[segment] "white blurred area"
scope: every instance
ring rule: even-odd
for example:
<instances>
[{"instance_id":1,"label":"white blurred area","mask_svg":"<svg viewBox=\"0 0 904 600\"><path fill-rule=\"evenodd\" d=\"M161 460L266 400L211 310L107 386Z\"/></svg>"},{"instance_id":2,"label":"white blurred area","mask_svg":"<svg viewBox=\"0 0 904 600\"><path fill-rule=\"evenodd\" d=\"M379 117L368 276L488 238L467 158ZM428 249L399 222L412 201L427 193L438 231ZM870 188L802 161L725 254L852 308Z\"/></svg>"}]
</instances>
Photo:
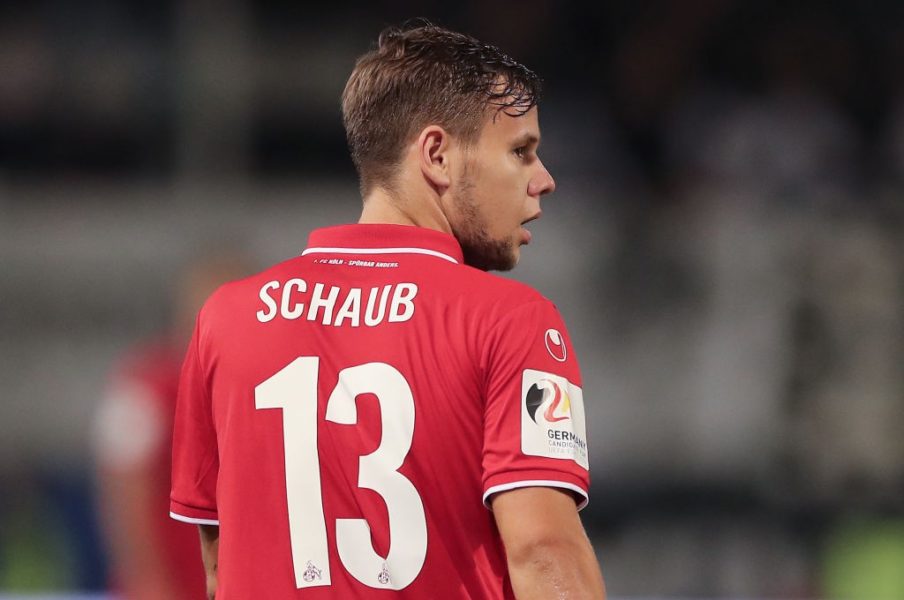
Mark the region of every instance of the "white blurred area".
<instances>
[{"instance_id":1,"label":"white blurred area","mask_svg":"<svg viewBox=\"0 0 904 600\"><path fill-rule=\"evenodd\" d=\"M491 25L497 14L469 2L447 12L445 21L542 61L552 70L541 110L542 156L558 182L512 277L530 283L555 302L566 320L582 366L593 484L590 505L583 513L613 598L850 598L849 589L870 589L873 599L896 598L904 553L904 98L895 80L883 88L886 120L869 131L797 55L782 44L807 38L826 56L845 58L837 28L820 13L763 38L763 69L755 91L723 74L705 74L707 40L738 24L725 16L744 3L700 3L693 11L680 2L660 1L653 16L526 3L544 16L501 31ZM197 253L217 244L230 245L261 267L300 253L312 228L356 221L360 205L356 183L343 153L337 98L355 57L391 18L363 3L345 15L325 10L308 20L277 2L263 9L235 0L213 7L197 2L174 2L161 33L124 9L96 0L87 4L115 36L96 31L52 42L48 32L68 30L43 13L9 20L0 29L0 65L9 67L0 88L0 591L97 589L103 558L86 509L71 515L67 509L91 487L91 426L113 362L132 343L166 326L177 274ZM610 27L612 46L592 46L595 29L626 20L623 34ZM67 159L47 159L39 149L72 143ZM884 65L893 75L903 63L891 50ZM857 579L889 582L886 587L856 588ZM575 68L573 50L595 51ZM72 137L48 134L44 118ZM133 162L117 167L120 144ZM853 68L839 58L833 77ZM95 551L96 563L78 562Z\"/></svg>"}]
</instances>

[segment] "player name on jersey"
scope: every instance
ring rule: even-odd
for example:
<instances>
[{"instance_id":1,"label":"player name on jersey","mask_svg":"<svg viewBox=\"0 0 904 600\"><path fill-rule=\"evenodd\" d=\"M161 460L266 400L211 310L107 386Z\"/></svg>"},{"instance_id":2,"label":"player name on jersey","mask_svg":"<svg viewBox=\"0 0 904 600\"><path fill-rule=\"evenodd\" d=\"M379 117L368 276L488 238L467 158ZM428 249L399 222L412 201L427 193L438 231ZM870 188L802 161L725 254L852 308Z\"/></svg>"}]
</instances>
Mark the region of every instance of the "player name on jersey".
<instances>
[{"instance_id":1,"label":"player name on jersey","mask_svg":"<svg viewBox=\"0 0 904 600\"><path fill-rule=\"evenodd\" d=\"M264 308L256 312L257 319L262 323L270 322L278 316L288 320L305 319L309 321L318 321L324 325L358 327L362 325L372 327L387 322L403 322L411 319L415 311L414 300L419 288L413 283L396 283L370 288L344 287L317 282L310 290L306 280L299 278L293 278L283 282L276 280L268 282L261 287L259 296Z\"/></svg>"}]
</instances>

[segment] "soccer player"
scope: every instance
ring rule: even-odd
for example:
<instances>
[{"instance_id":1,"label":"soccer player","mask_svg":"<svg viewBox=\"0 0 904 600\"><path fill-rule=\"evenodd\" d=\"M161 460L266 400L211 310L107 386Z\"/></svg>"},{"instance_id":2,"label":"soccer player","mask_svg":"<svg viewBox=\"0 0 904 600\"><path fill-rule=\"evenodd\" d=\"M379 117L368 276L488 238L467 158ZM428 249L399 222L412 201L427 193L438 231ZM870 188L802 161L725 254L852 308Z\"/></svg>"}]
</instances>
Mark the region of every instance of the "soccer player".
<instances>
[{"instance_id":1,"label":"soccer player","mask_svg":"<svg viewBox=\"0 0 904 600\"><path fill-rule=\"evenodd\" d=\"M217 291L202 308L183 368L175 428L171 517L201 526L209 596L230 599L501 599L604 598L602 577L577 512L587 502L588 470L580 370L564 324L553 304L529 287L485 272L513 268L531 235L524 225L540 216L540 197L554 190L554 181L538 157L537 76L496 48L459 33L423 24L381 33L377 48L359 58L343 93L344 121L364 200L360 223L315 230L301 255Z\"/></svg>"},{"instance_id":2,"label":"soccer player","mask_svg":"<svg viewBox=\"0 0 904 600\"><path fill-rule=\"evenodd\" d=\"M223 282L249 272L241 258L218 254L194 261L184 269L175 290L174 320L169 330L157 337L133 345L113 369L108 388L95 417L93 437L97 470L99 511L110 557L111 587L119 597L129 600L192 600L205 595L205 573L198 555L198 533L196 529L169 519L166 513L170 488L172 433L177 391L184 353L198 309L209 294Z\"/></svg>"}]
</instances>

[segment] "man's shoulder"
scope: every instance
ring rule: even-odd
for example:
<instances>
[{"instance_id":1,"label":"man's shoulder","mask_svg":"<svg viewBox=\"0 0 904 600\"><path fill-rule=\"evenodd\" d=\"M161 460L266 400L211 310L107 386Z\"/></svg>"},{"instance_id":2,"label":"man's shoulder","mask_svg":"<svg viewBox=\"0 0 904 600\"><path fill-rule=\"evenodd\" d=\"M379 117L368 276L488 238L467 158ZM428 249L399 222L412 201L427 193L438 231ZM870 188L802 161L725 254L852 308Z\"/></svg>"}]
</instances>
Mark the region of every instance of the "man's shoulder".
<instances>
[{"instance_id":1,"label":"man's shoulder","mask_svg":"<svg viewBox=\"0 0 904 600\"><path fill-rule=\"evenodd\" d=\"M549 301L540 292L528 284L493 273L484 271L465 265L462 269L466 277L472 278L479 291L488 296L514 301L530 302L537 301Z\"/></svg>"},{"instance_id":2,"label":"man's shoulder","mask_svg":"<svg viewBox=\"0 0 904 600\"><path fill-rule=\"evenodd\" d=\"M300 257L291 257L246 277L224 283L209 296L202 309L202 313L218 312L231 309L238 302L246 302L251 298L257 298L260 288L269 281L288 277L291 272L291 266L298 261Z\"/></svg>"}]
</instances>

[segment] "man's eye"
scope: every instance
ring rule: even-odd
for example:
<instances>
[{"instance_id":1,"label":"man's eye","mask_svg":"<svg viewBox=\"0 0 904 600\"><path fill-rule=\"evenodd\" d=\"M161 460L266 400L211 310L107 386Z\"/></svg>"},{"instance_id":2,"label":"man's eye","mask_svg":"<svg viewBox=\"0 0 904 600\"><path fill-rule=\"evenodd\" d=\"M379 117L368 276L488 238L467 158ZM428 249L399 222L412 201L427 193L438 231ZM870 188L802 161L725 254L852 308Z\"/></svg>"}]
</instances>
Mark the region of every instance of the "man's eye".
<instances>
[{"instance_id":1,"label":"man's eye","mask_svg":"<svg viewBox=\"0 0 904 600\"><path fill-rule=\"evenodd\" d=\"M514 150L515 155L519 158L524 158L526 154L526 147L519 147Z\"/></svg>"}]
</instances>

